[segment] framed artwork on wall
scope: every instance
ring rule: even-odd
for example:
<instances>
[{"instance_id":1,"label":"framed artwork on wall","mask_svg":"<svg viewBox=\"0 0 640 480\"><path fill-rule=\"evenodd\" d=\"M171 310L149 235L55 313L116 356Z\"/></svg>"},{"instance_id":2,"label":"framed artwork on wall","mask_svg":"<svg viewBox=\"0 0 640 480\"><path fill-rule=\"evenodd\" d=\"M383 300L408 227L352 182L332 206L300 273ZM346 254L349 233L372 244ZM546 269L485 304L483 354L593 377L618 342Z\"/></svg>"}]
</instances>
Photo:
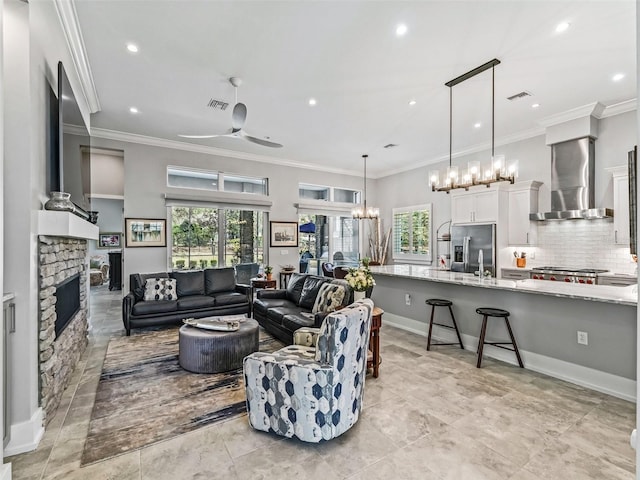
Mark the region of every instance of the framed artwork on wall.
<instances>
[{"instance_id":1,"label":"framed artwork on wall","mask_svg":"<svg viewBox=\"0 0 640 480\"><path fill-rule=\"evenodd\" d=\"M136 247L166 247L166 219L153 219L125 218L125 245L127 248Z\"/></svg>"},{"instance_id":2,"label":"framed artwork on wall","mask_svg":"<svg viewBox=\"0 0 640 480\"><path fill-rule=\"evenodd\" d=\"M121 240L122 232L105 232L103 233L99 233L99 236L97 244L97 248L108 249L117 248L121 248Z\"/></svg>"},{"instance_id":3,"label":"framed artwork on wall","mask_svg":"<svg viewBox=\"0 0 640 480\"><path fill-rule=\"evenodd\" d=\"M270 221L270 247L298 247L298 222L282 222Z\"/></svg>"}]
</instances>

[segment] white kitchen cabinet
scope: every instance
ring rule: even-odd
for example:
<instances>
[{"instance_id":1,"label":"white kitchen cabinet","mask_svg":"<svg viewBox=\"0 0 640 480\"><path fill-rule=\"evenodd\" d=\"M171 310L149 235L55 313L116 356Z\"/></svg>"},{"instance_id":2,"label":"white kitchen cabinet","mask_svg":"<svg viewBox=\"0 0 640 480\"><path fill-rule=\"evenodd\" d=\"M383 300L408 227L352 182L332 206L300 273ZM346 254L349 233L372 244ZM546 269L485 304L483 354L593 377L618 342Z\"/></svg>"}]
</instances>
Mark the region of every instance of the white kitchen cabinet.
<instances>
[{"instance_id":1,"label":"white kitchen cabinet","mask_svg":"<svg viewBox=\"0 0 640 480\"><path fill-rule=\"evenodd\" d=\"M527 182L520 182L511 186L508 199L508 245L536 245L537 241L537 223L529 219L529 214L538 211L538 192L542 182L532 181Z\"/></svg>"},{"instance_id":2,"label":"white kitchen cabinet","mask_svg":"<svg viewBox=\"0 0 640 480\"><path fill-rule=\"evenodd\" d=\"M484 186L482 189L473 191L452 193L451 203L452 223L457 224L480 223L494 223L498 221L499 203L498 189L494 188L488 189Z\"/></svg>"},{"instance_id":3,"label":"white kitchen cabinet","mask_svg":"<svg viewBox=\"0 0 640 480\"><path fill-rule=\"evenodd\" d=\"M614 243L619 244L629 245L630 238L629 223L630 225L629 204L629 188L628 171L626 166L610 168L613 178L613 206L614 214L613 218L614 238Z\"/></svg>"}]
</instances>

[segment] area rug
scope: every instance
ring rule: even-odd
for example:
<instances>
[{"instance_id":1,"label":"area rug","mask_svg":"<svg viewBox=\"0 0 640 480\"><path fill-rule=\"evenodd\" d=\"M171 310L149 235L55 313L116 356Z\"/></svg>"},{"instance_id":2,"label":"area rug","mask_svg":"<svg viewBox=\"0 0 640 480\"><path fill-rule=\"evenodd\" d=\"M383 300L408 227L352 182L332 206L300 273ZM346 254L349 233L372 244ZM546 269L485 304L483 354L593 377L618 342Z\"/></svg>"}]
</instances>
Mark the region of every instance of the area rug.
<instances>
[{"instance_id":1,"label":"area rug","mask_svg":"<svg viewBox=\"0 0 640 480\"><path fill-rule=\"evenodd\" d=\"M178 364L178 328L152 330L136 335L112 339L109 344L98 386L87 437L81 461L82 465L93 463L179 435L207 425L237 417L246 414L244 381L241 368L233 371L216 374L196 374L183 370ZM274 351L282 347L282 343L260 328L260 351Z\"/></svg>"}]
</instances>

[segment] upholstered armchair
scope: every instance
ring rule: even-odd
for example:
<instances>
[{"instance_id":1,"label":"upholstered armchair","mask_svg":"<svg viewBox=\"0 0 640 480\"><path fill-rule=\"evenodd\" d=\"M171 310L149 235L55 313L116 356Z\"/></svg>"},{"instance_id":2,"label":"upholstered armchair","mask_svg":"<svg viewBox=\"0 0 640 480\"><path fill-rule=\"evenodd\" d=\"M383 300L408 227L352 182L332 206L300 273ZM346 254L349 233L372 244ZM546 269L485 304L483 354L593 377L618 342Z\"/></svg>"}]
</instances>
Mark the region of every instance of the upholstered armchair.
<instances>
[{"instance_id":1,"label":"upholstered armchair","mask_svg":"<svg viewBox=\"0 0 640 480\"><path fill-rule=\"evenodd\" d=\"M249 422L254 429L275 433L287 437L294 437L307 442L318 442L339 436L355 424L359 417L363 399L369 336L373 306L372 300L363 299L328 315L317 332L312 328L293 336L306 345L292 345L272 353L256 352L244 358L244 372Z\"/></svg>"}]
</instances>

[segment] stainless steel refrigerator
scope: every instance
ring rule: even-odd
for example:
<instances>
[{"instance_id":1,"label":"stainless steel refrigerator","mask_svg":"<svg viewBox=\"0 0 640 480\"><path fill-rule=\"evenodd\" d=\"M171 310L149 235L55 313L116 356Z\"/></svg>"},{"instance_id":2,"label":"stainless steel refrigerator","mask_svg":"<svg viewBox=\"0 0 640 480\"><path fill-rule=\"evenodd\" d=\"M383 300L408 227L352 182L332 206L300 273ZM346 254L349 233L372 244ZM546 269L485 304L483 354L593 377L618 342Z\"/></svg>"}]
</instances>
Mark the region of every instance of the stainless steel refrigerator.
<instances>
[{"instance_id":1,"label":"stainless steel refrigerator","mask_svg":"<svg viewBox=\"0 0 640 480\"><path fill-rule=\"evenodd\" d=\"M463 226L455 225L451 227L451 240L452 256L451 271L469 273L473 273L479 271L479 261L480 251L482 251L483 262L483 266L485 273L488 269L494 277L496 273L496 259L495 224L480 224L476 225L465 225Z\"/></svg>"}]
</instances>

